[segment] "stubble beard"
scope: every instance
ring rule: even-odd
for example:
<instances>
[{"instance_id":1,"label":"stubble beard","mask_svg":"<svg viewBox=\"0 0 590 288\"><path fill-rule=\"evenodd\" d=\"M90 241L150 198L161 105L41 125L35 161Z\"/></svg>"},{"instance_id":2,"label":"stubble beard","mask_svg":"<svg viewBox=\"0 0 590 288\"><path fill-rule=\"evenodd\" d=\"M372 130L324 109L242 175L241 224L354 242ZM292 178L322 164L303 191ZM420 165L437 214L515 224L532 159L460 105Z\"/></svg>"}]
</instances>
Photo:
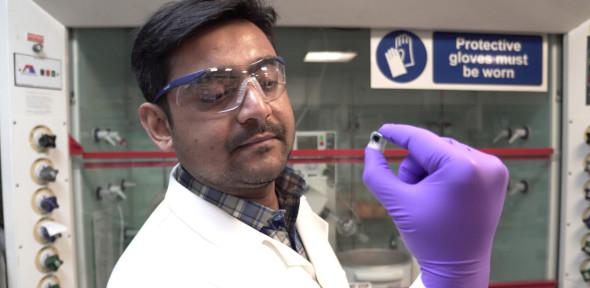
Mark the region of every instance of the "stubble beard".
<instances>
[{"instance_id":1,"label":"stubble beard","mask_svg":"<svg viewBox=\"0 0 590 288\"><path fill-rule=\"evenodd\" d=\"M258 190L272 184L281 174L287 164L287 160L289 155L289 149L287 133L286 129L279 124L272 124L267 122L263 125L248 130L235 136L225 143L225 147L227 151L231 151L243 141L256 134L268 131L274 134L281 145L271 147L263 146L251 151L253 158L247 162L230 157L229 162L225 169L216 175L206 170L195 169L191 175L199 182L222 192L239 195L252 190ZM265 157L276 158L269 163L265 161ZM259 161L262 163L256 163L254 168L251 161Z\"/></svg>"},{"instance_id":2,"label":"stubble beard","mask_svg":"<svg viewBox=\"0 0 590 288\"><path fill-rule=\"evenodd\" d=\"M250 163L243 163L234 158L230 160L228 169L224 171L220 178L222 183L234 183L245 188L259 188L270 184L281 174L287 163L288 154L287 131L284 126L279 123L274 123L266 121L260 125L247 127L242 131L232 137L225 143L225 147L230 154L243 142L257 134L268 133L273 134L280 143L278 163L271 163L268 167L264 157L273 157L277 151L273 151L273 147L262 146L253 151L254 161L259 160L266 163L257 165L264 165L255 170Z\"/></svg>"},{"instance_id":3,"label":"stubble beard","mask_svg":"<svg viewBox=\"0 0 590 288\"><path fill-rule=\"evenodd\" d=\"M234 183L245 188L260 188L271 184L274 180L278 178L287 164L288 152L287 144L281 141L279 164L271 165L275 167L265 166L255 170L253 168L249 163L230 163L229 168L221 175L220 184L227 183ZM252 152L259 158L268 157L267 153L272 153L272 148L266 147L261 147Z\"/></svg>"}]
</instances>

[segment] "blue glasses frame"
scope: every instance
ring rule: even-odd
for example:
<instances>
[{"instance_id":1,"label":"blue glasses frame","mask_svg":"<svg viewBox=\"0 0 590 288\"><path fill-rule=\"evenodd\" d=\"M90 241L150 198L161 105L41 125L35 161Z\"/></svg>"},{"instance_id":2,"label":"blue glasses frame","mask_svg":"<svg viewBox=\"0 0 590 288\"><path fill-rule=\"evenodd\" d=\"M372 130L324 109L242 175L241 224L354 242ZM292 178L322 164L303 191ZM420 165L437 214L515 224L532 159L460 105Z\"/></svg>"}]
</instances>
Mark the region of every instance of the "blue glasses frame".
<instances>
[{"instance_id":1,"label":"blue glasses frame","mask_svg":"<svg viewBox=\"0 0 590 288\"><path fill-rule=\"evenodd\" d=\"M212 69L218 67L210 67L208 68L204 68L180 77L175 79L171 81L159 91L155 98L151 102L155 103L159 101L163 95L165 95L173 89L190 83L195 80L201 77L208 71ZM277 60L285 66L285 60L280 56L275 56L273 57L263 58L256 61L247 66L251 66L266 60L273 59Z\"/></svg>"}]
</instances>

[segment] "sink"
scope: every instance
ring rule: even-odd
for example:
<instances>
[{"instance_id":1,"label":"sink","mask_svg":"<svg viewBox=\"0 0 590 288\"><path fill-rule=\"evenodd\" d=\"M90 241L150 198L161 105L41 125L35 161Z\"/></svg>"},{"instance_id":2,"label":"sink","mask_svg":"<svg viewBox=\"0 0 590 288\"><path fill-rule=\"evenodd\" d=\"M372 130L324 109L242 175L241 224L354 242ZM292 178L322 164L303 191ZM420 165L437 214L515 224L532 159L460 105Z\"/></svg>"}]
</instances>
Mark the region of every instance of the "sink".
<instances>
[{"instance_id":1,"label":"sink","mask_svg":"<svg viewBox=\"0 0 590 288\"><path fill-rule=\"evenodd\" d=\"M369 248L362 248L360 249L347 250L337 254L337 256L343 266L351 267L364 266L382 266L393 265L410 262L410 256L406 253L401 251L389 249Z\"/></svg>"},{"instance_id":2,"label":"sink","mask_svg":"<svg viewBox=\"0 0 590 288\"><path fill-rule=\"evenodd\" d=\"M408 287L411 282L411 257L405 252L389 249L367 248L343 251L337 255L345 271L351 287L366 287L381 288ZM370 286L366 285L370 282Z\"/></svg>"}]
</instances>

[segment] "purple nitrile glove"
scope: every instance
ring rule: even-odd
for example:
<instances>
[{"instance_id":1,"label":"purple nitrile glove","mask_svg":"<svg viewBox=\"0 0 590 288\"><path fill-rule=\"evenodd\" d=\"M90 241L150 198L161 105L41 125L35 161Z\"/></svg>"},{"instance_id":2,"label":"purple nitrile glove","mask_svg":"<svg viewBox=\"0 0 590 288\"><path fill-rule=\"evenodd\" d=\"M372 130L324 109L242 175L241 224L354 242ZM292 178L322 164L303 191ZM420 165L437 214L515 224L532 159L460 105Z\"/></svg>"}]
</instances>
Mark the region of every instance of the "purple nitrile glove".
<instances>
[{"instance_id":1,"label":"purple nitrile glove","mask_svg":"<svg viewBox=\"0 0 590 288\"><path fill-rule=\"evenodd\" d=\"M501 215L508 179L508 170L496 156L486 154L449 138L442 138L426 130L406 125L386 124L379 129L384 138L408 150L410 154L401 162L397 177L390 169L382 153L377 149L369 147L365 148L365 164L363 179L365 183L387 210L398 228L407 247L419 262L422 274L422 281L427 288L451 287L456 288L473 288L488 287L493 238Z\"/></svg>"}]
</instances>

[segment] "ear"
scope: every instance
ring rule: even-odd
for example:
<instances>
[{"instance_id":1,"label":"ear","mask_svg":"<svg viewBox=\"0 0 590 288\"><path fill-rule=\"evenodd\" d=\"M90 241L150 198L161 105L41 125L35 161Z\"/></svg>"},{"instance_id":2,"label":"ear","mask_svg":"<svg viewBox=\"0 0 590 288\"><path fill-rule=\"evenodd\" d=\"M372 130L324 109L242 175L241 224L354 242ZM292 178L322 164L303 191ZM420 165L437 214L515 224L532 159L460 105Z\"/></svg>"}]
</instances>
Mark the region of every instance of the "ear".
<instances>
[{"instance_id":1,"label":"ear","mask_svg":"<svg viewBox=\"0 0 590 288\"><path fill-rule=\"evenodd\" d=\"M140 121L144 129L153 142L164 152L174 152L172 132L172 128L170 126L166 115L160 107L152 103L148 103L146 102L141 105L138 110Z\"/></svg>"}]
</instances>

